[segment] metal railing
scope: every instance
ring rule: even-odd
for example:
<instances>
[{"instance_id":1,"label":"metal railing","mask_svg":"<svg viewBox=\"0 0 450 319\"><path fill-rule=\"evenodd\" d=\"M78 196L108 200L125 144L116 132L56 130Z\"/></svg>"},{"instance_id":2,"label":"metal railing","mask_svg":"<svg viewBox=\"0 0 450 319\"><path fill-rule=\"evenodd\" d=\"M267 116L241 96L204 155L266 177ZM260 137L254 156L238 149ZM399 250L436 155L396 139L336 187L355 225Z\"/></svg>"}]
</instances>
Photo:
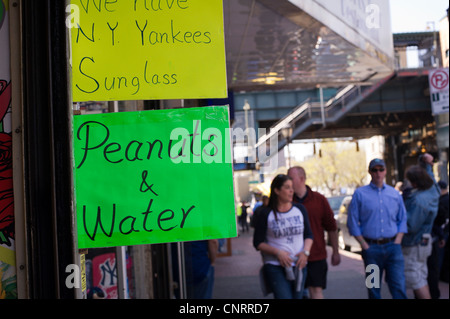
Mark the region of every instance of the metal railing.
<instances>
[{"instance_id":1,"label":"metal railing","mask_svg":"<svg viewBox=\"0 0 450 319\"><path fill-rule=\"evenodd\" d=\"M345 109L349 102L361 94L361 86L358 86L351 84L342 89L332 98L322 104L315 99L309 98L299 105L290 113L271 127L269 132L260 137L255 145L258 147L269 140L272 136L278 135L279 139L283 128L290 126L293 128L293 137L299 134L298 128L303 127L302 131L309 125L321 123L324 125L332 119L333 122L340 118L339 114L341 110ZM307 122L312 122L308 125L301 125ZM346 113L341 112L343 116Z\"/></svg>"}]
</instances>

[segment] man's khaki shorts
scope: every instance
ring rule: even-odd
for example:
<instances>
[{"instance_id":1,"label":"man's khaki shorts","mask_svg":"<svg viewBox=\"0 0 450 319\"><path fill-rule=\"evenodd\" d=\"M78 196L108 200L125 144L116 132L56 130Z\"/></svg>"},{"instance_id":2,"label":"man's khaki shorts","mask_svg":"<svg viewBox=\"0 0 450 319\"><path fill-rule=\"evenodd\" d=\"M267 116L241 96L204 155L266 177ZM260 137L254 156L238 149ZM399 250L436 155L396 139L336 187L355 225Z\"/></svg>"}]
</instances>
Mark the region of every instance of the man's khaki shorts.
<instances>
[{"instance_id":1,"label":"man's khaki shorts","mask_svg":"<svg viewBox=\"0 0 450 319\"><path fill-rule=\"evenodd\" d=\"M428 272L427 265L427 258L431 255L432 247L432 240L430 239L427 246L418 245L414 246L402 247L404 257L405 269L406 289L418 289L428 284L427 279Z\"/></svg>"}]
</instances>

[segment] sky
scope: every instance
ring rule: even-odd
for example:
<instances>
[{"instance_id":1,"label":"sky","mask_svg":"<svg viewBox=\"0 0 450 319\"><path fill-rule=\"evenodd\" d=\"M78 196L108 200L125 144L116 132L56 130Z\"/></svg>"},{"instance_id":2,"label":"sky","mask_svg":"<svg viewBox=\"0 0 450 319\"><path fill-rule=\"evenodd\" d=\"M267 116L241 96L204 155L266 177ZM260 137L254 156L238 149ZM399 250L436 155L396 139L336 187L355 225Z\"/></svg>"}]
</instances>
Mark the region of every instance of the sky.
<instances>
[{"instance_id":1,"label":"sky","mask_svg":"<svg viewBox=\"0 0 450 319\"><path fill-rule=\"evenodd\" d=\"M439 22L447 13L447 8L449 8L448 0L389 0L390 4L391 26L392 33L416 32L421 31L433 31L433 26L437 32L439 30ZM409 48L407 51L407 65L412 68L419 67L419 60L418 51L413 48Z\"/></svg>"},{"instance_id":2,"label":"sky","mask_svg":"<svg viewBox=\"0 0 450 319\"><path fill-rule=\"evenodd\" d=\"M447 13L447 9L449 8L449 4L448 0L389 0L390 4L391 20L391 28L393 33L409 32L426 31L427 29L427 22L433 21L437 31L439 27L439 22ZM428 23L429 29L428 31L432 31L432 24Z\"/></svg>"}]
</instances>

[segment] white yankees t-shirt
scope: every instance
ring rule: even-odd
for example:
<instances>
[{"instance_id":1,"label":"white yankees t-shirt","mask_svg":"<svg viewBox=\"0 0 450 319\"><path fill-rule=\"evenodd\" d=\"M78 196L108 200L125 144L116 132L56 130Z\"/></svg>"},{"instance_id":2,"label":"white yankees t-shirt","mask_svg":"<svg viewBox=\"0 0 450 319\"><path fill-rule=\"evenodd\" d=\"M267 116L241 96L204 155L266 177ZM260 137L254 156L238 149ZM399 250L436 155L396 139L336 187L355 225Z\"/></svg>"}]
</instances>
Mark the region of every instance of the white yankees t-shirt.
<instances>
[{"instance_id":1,"label":"white yankees t-shirt","mask_svg":"<svg viewBox=\"0 0 450 319\"><path fill-rule=\"evenodd\" d=\"M304 218L302 212L294 205L288 212L282 213L278 212L276 221L273 211L270 211L267 222L266 243L273 247L289 252L292 259L294 259L296 254L302 251L304 246ZM276 256L272 255L263 254L263 258L264 262L276 265L280 265L280 264ZM291 263L294 267L295 262Z\"/></svg>"}]
</instances>

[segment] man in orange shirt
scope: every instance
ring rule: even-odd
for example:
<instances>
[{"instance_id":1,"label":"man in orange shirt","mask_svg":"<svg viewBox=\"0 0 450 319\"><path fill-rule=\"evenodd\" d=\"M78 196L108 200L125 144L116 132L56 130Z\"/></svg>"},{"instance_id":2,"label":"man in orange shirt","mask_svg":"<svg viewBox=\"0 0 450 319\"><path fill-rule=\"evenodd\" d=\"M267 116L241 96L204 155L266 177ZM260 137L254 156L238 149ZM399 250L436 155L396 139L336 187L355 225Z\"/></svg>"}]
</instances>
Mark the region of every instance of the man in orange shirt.
<instances>
[{"instance_id":1,"label":"man in orange shirt","mask_svg":"<svg viewBox=\"0 0 450 319\"><path fill-rule=\"evenodd\" d=\"M331 263L334 267L340 263L340 257L338 243L337 227L333 212L327 200L322 194L312 191L310 187L306 184L306 171L301 167L297 166L289 169L287 174L293 179L294 195L294 202L298 202L302 204L306 207L314 238L314 240L308 260L307 269L307 274L305 287L309 289L310 299L323 299L323 291L326 287L327 272L328 270L326 246L324 235L324 231L328 231L328 236L332 249Z\"/></svg>"}]
</instances>

